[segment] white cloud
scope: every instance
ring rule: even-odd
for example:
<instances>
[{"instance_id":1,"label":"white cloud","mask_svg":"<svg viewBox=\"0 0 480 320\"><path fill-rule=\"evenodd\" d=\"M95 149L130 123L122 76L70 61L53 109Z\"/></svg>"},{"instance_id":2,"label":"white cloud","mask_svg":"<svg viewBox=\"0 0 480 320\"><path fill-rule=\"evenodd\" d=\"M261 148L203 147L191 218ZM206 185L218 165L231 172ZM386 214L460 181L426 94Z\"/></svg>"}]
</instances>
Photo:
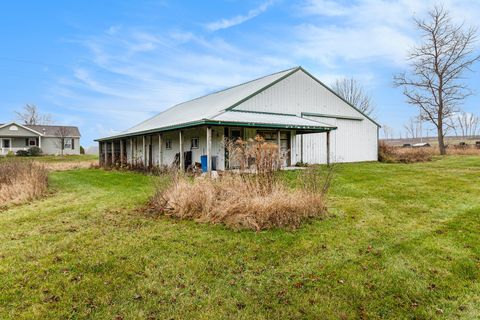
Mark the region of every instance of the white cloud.
<instances>
[{"instance_id":1,"label":"white cloud","mask_svg":"<svg viewBox=\"0 0 480 320\"><path fill-rule=\"evenodd\" d=\"M210 31L215 31L232 27L243 23L259 15L267 10L273 3L273 1L267 1L258 7L251 10L245 15L238 15L232 18L226 18L206 24L206 29Z\"/></svg>"},{"instance_id":2,"label":"white cloud","mask_svg":"<svg viewBox=\"0 0 480 320\"><path fill-rule=\"evenodd\" d=\"M347 62L367 62L376 61L380 63L386 63L394 67L406 65L406 54L418 37L414 28L413 17L422 17L437 1L399 0L395 1L373 0L361 0L349 2L342 2L330 0L307 0L298 11L306 18L307 22L296 27L297 41L295 50L300 57L306 57L323 64L330 68L334 68L339 64ZM472 18L480 13L480 2L472 0L463 0L457 1L447 0L443 3L446 9L451 11L453 17L458 23L466 19L468 24L478 25L478 19Z\"/></svg>"},{"instance_id":3,"label":"white cloud","mask_svg":"<svg viewBox=\"0 0 480 320\"><path fill-rule=\"evenodd\" d=\"M122 131L175 104L220 89L246 81L265 74L287 68L293 65L289 59L272 57L261 52L243 50L220 38L215 37L211 39L188 32L178 31L160 34L130 29L122 27L122 33L103 33L81 38L74 41L86 52L80 61L88 61L74 67L70 76L62 78L52 85L48 93L49 100L54 104L77 113L81 112L102 123L104 127L93 136L98 137L107 132Z\"/></svg>"}]
</instances>

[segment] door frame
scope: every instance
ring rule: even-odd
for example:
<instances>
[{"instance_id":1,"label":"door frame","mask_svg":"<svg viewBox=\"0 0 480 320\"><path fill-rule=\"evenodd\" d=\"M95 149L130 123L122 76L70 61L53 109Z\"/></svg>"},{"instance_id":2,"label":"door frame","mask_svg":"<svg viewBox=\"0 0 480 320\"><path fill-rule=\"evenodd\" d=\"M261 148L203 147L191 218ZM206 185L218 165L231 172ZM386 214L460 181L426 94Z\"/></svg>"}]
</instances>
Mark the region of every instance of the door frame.
<instances>
[{"instance_id":1,"label":"door frame","mask_svg":"<svg viewBox=\"0 0 480 320\"><path fill-rule=\"evenodd\" d=\"M9 140L9 147L8 147L10 151L12 148L12 138L1 138L1 146L0 146L2 149L5 148L4 145L4 140Z\"/></svg>"}]
</instances>

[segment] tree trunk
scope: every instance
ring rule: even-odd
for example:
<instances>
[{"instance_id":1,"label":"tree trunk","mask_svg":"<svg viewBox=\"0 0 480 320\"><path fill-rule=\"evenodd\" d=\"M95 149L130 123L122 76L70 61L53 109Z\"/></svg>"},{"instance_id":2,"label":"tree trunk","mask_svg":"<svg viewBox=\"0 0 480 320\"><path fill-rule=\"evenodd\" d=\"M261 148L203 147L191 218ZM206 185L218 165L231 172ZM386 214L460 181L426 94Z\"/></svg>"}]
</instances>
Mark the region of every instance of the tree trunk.
<instances>
[{"instance_id":1,"label":"tree trunk","mask_svg":"<svg viewBox=\"0 0 480 320\"><path fill-rule=\"evenodd\" d=\"M446 155L446 150L444 140L444 135L443 130L440 126L438 129L438 137L439 151L441 155Z\"/></svg>"}]
</instances>

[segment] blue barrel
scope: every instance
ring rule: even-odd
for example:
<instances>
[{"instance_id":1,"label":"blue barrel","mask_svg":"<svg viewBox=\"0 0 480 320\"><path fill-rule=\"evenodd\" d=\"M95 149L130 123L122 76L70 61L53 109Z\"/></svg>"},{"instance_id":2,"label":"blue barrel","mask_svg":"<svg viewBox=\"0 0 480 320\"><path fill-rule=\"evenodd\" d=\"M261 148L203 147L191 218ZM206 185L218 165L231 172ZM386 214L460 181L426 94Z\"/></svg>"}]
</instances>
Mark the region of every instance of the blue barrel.
<instances>
[{"instance_id":1,"label":"blue barrel","mask_svg":"<svg viewBox=\"0 0 480 320\"><path fill-rule=\"evenodd\" d=\"M208 166L207 155L202 155L201 158L201 166L202 172L207 172L208 170Z\"/></svg>"}]
</instances>

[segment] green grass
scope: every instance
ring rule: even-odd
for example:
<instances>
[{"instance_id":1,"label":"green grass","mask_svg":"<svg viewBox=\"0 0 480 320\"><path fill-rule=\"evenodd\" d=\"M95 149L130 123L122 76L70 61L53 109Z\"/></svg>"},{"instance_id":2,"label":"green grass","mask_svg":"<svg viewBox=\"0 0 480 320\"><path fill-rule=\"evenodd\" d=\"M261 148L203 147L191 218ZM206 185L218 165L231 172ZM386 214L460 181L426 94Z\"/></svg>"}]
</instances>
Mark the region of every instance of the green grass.
<instances>
[{"instance_id":1,"label":"green grass","mask_svg":"<svg viewBox=\"0 0 480 320\"><path fill-rule=\"evenodd\" d=\"M147 201L153 190L153 178L132 173L80 170L52 173L50 178L52 194L44 199L0 212L0 319L39 318L43 319L86 318L114 319L199 318L203 319L220 318L269 319L274 318L349 319L366 318L415 319L450 318L479 319L480 312L480 159L476 157L450 157L413 165L369 163L340 165L329 199L330 215L326 219L313 221L294 231L274 230L257 233L249 231L234 232L220 226L145 216L136 209ZM284 172L284 176L293 186L297 172Z\"/></svg>"}]
</instances>

